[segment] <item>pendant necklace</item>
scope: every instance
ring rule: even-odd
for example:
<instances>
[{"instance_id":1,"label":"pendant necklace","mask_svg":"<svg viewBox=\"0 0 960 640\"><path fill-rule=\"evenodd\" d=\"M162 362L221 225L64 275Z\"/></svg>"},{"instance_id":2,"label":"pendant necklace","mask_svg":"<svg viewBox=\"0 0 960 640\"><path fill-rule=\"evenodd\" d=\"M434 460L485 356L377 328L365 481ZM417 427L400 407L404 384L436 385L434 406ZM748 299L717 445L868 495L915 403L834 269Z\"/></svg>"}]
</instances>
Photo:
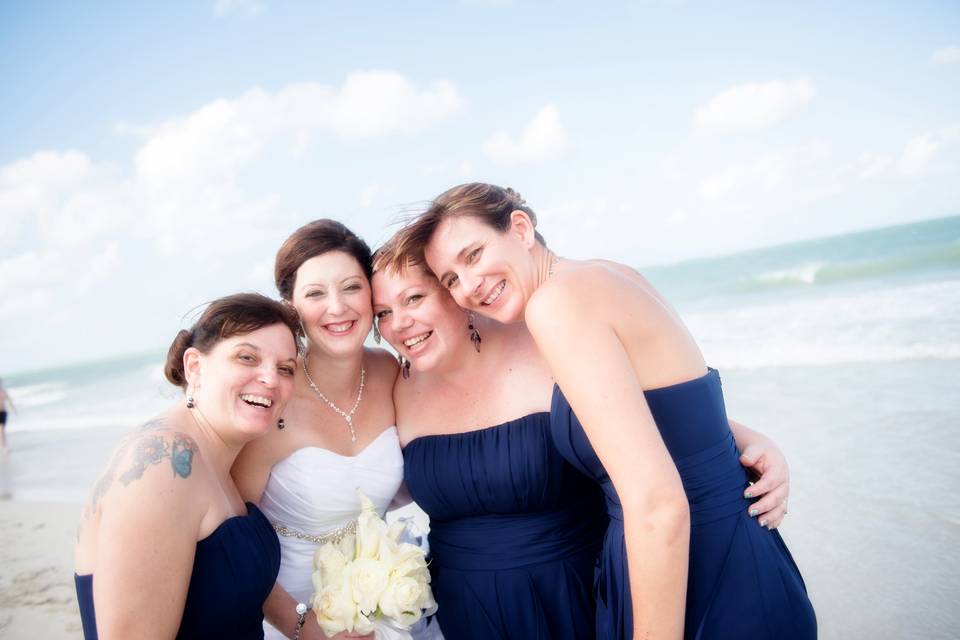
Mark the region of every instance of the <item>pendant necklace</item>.
<instances>
[{"instance_id":1,"label":"pendant necklace","mask_svg":"<svg viewBox=\"0 0 960 640\"><path fill-rule=\"evenodd\" d=\"M357 437L353 422L353 417L361 401L364 387L365 377L365 370L361 362L358 397L349 412L345 412L323 394L319 389L311 377L307 368L306 361L306 356L301 361L303 370L307 380L308 384L313 390L328 406L342 417L346 422L349 428L352 442L357 443Z\"/></svg>"}]
</instances>

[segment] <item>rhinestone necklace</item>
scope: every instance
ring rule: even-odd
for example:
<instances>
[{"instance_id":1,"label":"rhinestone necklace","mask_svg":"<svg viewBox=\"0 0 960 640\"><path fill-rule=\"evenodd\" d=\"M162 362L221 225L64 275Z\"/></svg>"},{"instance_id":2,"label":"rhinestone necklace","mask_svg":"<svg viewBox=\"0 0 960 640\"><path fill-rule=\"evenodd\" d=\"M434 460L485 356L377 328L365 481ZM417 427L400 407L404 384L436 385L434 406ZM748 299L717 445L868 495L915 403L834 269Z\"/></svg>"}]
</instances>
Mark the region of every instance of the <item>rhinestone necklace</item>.
<instances>
[{"instance_id":1,"label":"rhinestone necklace","mask_svg":"<svg viewBox=\"0 0 960 640\"><path fill-rule=\"evenodd\" d=\"M313 390L330 408L343 417L349 428L351 435L351 442L357 443L357 437L353 422L353 417L361 401L364 387L365 377L365 370L362 364L361 364L358 396L353 406L348 413L341 409L321 392L309 374L306 363L306 356L301 361L303 370L309 385Z\"/></svg>"}]
</instances>

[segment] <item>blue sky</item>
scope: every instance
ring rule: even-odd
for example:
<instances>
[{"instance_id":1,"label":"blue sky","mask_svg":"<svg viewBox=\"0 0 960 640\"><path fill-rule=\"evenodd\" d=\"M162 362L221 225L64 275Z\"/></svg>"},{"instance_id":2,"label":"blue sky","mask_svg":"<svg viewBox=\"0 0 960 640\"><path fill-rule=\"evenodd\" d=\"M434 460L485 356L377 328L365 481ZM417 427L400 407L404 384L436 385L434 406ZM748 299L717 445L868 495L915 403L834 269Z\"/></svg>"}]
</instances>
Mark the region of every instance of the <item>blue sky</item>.
<instances>
[{"instance_id":1,"label":"blue sky","mask_svg":"<svg viewBox=\"0 0 960 640\"><path fill-rule=\"evenodd\" d=\"M163 347L192 307L221 294L250 289L272 294L271 261L278 244L297 226L316 217L340 218L374 245L389 236L387 222L456 183L478 179L515 187L540 215L541 230L558 253L575 257L608 257L641 266L960 212L960 6L955 3L557 2L489 1L390 3L201 0L163 3L1 3L0 25L0 372Z\"/></svg>"}]
</instances>

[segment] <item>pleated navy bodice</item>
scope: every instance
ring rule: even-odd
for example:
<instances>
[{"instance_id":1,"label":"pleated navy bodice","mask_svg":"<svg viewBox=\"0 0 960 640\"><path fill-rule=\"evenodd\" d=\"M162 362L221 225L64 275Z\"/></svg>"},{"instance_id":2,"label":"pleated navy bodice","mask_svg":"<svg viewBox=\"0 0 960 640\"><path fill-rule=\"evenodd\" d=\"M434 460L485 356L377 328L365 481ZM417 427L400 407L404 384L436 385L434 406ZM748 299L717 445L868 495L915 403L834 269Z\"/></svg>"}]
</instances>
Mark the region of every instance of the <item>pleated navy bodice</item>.
<instances>
[{"instance_id":1,"label":"pleated navy bodice","mask_svg":"<svg viewBox=\"0 0 960 640\"><path fill-rule=\"evenodd\" d=\"M607 519L598 487L567 464L551 442L549 413L542 412L473 432L420 437L409 443L404 451L406 484L414 500L430 516L431 583L439 606L437 615L444 636L460 640L510 638L557 639L593 638L594 608L592 589L595 565Z\"/></svg>"}]
</instances>

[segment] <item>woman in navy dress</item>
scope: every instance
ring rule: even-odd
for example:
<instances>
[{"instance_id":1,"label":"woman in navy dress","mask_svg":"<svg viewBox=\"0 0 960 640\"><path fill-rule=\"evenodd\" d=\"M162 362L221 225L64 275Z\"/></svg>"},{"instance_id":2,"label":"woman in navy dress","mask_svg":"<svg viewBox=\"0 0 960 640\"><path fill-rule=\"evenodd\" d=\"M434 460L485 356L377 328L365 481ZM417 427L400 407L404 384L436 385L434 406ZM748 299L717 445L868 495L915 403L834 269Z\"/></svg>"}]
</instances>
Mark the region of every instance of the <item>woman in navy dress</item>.
<instances>
[{"instance_id":1,"label":"woman in navy dress","mask_svg":"<svg viewBox=\"0 0 960 640\"><path fill-rule=\"evenodd\" d=\"M85 638L263 638L263 602L272 589L280 565L280 546L269 522L253 503L244 503L228 472L243 444L276 428L281 412L293 389L298 321L289 308L257 294L238 294L213 301L191 329L180 331L169 350L165 372L169 381L185 390L186 398L121 442L86 508L76 547L76 586Z\"/></svg>"},{"instance_id":2,"label":"woman in navy dress","mask_svg":"<svg viewBox=\"0 0 960 640\"><path fill-rule=\"evenodd\" d=\"M535 214L514 191L475 182L456 187L439 196L426 211L403 230L400 253L421 257L460 306L505 323L525 322L558 383L551 406L553 437L570 462L598 482L604 491L610 523L605 536L597 581L597 636L605 638L810 638L816 635L815 617L800 574L774 527L787 509L785 503L773 505L772 514L759 522L750 517L752 492L727 423L717 372L708 369L695 342L669 304L634 270L612 262L559 260L548 248L535 228Z\"/></svg>"},{"instance_id":3,"label":"woman in navy dress","mask_svg":"<svg viewBox=\"0 0 960 640\"><path fill-rule=\"evenodd\" d=\"M593 588L596 560L608 520L597 484L564 461L550 434L554 379L523 323L506 325L463 311L424 268L409 264L390 242L375 256L373 284L374 310L380 332L412 367L408 376L397 379L394 396L405 461L405 479L412 496L431 518L431 570L441 629L448 638L596 638ZM775 446L763 436L737 424L738 434L769 467L761 482L785 496L786 465Z\"/></svg>"}]
</instances>

